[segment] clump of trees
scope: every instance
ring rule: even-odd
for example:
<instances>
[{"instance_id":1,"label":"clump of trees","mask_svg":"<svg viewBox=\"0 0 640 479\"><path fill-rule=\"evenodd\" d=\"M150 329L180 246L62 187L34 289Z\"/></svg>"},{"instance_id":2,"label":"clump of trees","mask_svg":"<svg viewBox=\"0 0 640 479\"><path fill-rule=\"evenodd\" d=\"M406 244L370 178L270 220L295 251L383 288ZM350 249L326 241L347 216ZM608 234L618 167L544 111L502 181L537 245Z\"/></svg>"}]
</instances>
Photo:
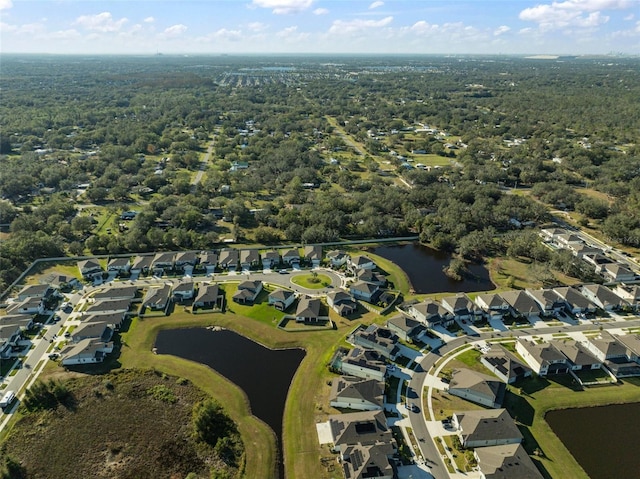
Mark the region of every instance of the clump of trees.
<instances>
[{"instance_id":1,"label":"clump of trees","mask_svg":"<svg viewBox=\"0 0 640 479\"><path fill-rule=\"evenodd\" d=\"M219 457L227 464L234 467L238 465L243 452L243 446L235 424L225 412L219 403L212 399L208 399L194 406L192 417L192 426L196 440L213 448Z\"/></svg>"}]
</instances>

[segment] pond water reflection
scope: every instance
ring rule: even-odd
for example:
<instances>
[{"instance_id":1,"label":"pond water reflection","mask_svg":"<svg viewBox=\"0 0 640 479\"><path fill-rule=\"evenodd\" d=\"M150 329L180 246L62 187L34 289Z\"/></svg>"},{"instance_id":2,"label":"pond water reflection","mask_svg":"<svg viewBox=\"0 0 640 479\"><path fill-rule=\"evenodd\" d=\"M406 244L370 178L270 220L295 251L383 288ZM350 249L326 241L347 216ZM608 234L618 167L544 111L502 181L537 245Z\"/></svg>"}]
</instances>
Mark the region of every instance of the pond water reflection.
<instances>
[{"instance_id":1,"label":"pond water reflection","mask_svg":"<svg viewBox=\"0 0 640 479\"><path fill-rule=\"evenodd\" d=\"M637 452L637 446L640 442L640 403L625 404L549 411L544 418L591 479L637 479L640 475L640 456Z\"/></svg>"},{"instance_id":2,"label":"pond water reflection","mask_svg":"<svg viewBox=\"0 0 640 479\"><path fill-rule=\"evenodd\" d=\"M451 258L450 254L434 250L423 245L415 244L384 246L374 248L373 253L391 261L396 264L406 273L413 288L416 293L423 294L442 292L469 292L493 290L495 286L490 279L489 271L481 264L471 264L468 268L470 275L459 282L450 278L443 272L443 268L449 265Z\"/></svg>"},{"instance_id":3,"label":"pond water reflection","mask_svg":"<svg viewBox=\"0 0 640 479\"><path fill-rule=\"evenodd\" d=\"M246 394L249 400L252 413L271 427L281 444L284 407L289 388L296 371L305 355L305 351L301 349L272 350L230 330L212 330L204 328L190 328L186 329L163 330L158 335L155 346L159 354L170 354L207 365L240 387Z\"/></svg>"}]
</instances>

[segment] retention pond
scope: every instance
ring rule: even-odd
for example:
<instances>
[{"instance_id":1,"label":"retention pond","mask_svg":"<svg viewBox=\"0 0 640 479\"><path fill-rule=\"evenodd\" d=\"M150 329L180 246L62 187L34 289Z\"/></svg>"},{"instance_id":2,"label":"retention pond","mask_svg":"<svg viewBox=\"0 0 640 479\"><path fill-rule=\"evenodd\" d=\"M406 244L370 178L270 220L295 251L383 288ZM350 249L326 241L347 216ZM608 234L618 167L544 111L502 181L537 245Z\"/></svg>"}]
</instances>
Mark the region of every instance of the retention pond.
<instances>
[{"instance_id":1,"label":"retention pond","mask_svg":"<svg viewBox=\"0 0 640 479\"><path fill-rule=\"evenodd\" d=\"M552 429L582 467L591 479L637 479L640 475L640 456L637 452L637 446L640 442L640 403L625 404L549 411L544 417Z\"/></svg>"}]
</instances>

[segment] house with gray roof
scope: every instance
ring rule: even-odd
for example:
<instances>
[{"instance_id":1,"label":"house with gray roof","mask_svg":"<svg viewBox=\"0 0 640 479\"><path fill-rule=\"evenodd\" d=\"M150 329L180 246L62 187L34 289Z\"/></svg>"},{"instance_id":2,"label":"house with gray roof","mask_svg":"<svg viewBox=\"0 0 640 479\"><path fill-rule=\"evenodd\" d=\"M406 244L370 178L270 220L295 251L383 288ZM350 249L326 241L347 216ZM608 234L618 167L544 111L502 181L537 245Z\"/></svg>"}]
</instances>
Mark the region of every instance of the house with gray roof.
<instances>
[{"instance_id":1,"label":"house with gray roof","mask_svg":"<svg viewBox=\"0 0 640 479\"><path fill-rule=\"evenodd\" d=\"M568 373L570 366L565 355L560 352L552 343L543 343L539 344L525 339L519 339L516 343L516 350L532 369L536 373L541 376L546 376L550 374L561 374Z\"/></svg>"},{"instance_id":2,"label":"house with gray roof","mask_svg":"<svg viewBox=\"0 0 640 479\"><path fill-rule=\"evenodd\" d=\"M545 316L552 316L565 308L565 300L559 296L551 289L541 289L535 290L527 289L526 293L537 303L541 310L541 314Z\"/></svg>"},{"instance_id":3,"label":"house with gray roof","mask_svg":"<svg viewBox=\"0 0 640 479\"><path fill-rule=\"evenodd\" d=\"M317 267L321 265L322 259L322 246L316 245L308 245L303 248L303 252L304 258L312 267Z\"/></svg>"},{"instance_id":4,"label":"house with gray roof","mask_svg":"<svg viewBox=\"0 0 640 479\"><path fill-rule=\"evenodd\" d=\"M599 360L603 362L605 367L610 371L618 378L636 376L640 376L640 338L636 335L622 335L612 334L607 331L601 331L600 336L589 338L589 340L583 343L584 347Z\"/></svg>"},{"instance_id":5,"label":"house with gray roof","mask_svg":"<svg viewBox=\"0 0 640 479\"><path fill-rule=\"evenodd\" d=\"M405 341L411 341L425 330L425 326L420 322L405 314L399 314L387 320L386 325L387 328L394 333L401 339Z\"/></svg>"},{"instance_id":6,"label":"house with gray roof","mask_svg":"<svg viewBox=\"0 0 640 479\"><path fill-rule=\"evenodd\" d=\"M239 284L237 290L234 294L232 299L236 302L243 304L251 304L255 301L262 290L263 286L262 281L257 280L255 281L244 281Z\"/></svg>"},{"instance_id":7,"label":"house with gray roof","mask_svg":"<svg viewBox=\"0 0 640 479\"><path fill-rule=\"evenodd\" d=\"M114 326L106 322L90 321L92 322L82 322L71 334L71 342L77 343L86 339L95 339L105 343L110 341L114 332Z\"/></svg>"},{"instance_id":8,"label":"house with gray roof","mask_svg":"<svg viewBox=\"0 0 640 479\"><path fill-rule=\"evenodd\" d=\"M596 253L592 254L584 254L582 257L583 261L584 261L591 265L596 273L600 274L604 266L608 264L612 264L613 260L607 257L600 253Z\"/></svg>"},{"instance_id":9,"label":"house with gray roof","mask_svg":"<svg viewBox=\"0 0 640 479\"><path fill-rule=\"evenodd\" d=\"M454 296L443 297L440 301L443 307L453 315L456 320L466 319L475 319L477 315L481 314L480 308L474 304L466 294L461 293Z\"/></svg>"},{"instance_id":10,"label":"house with gray roof","mask_svg":"<svg viewBox=\"0 0 640 479\"><path fill-rule=\"evenodd\" d=\"M174 301L180 302L185 301L192 299L195 295L195 284L192 279L189 278L181 281L173 287L172 292L173 297Z\"/></svg>"},{"instance_id":11,"label":"house with gray roof","mask_svg":"<svg viewBox=\"0 0 640 479\"><path fill-rule=\"evenodd\" d=\"M366 327L362 325L357 328L347 337L347 341L354 346L367 348L378 352L384 356L393 360L399 352L397 344L398 336L388 329L381 327L376 324L372 324Z\"/></svg>"},{"instance_id":12,"label":"house with gray roof","mask_svg":"<svg viewBox=\"0 0 640 479\"><path fill-rule=\"evenodd\" d=\"M283 251L281 255L282 259L282 262L287 264L291 266L299 264L300 260L300 252L298 248L292 248Z\"/></svg>"},{"instance_id":13,"label":"house with gray roof","mask_svg":"<svg viewBox=\"0 0 640 479\"><path fill-rule=\"evenodd\" d=\"M217 308L222 310L224 303L224 294L220 289L218 284L207 284L201 283L199 287L197 295L193 303L193 307L207 309Z\"/></svg>"},{"instance_id":14,"label":"house with gray roof","mask_svg":"<svg viewBox=\"0 0 640 479\"><path fill-rule=\"evenodd\" d=\"M625 282L634 281L636 278L636 274L630 269L624 265L620 263L605 264L601 269L601 273L605 278L607 280L613 282Z\"/></svg>"},{"instance_id":15,"label":"house with gray roof","mask_svg":"<svg viewBox=\"0 0 640 479\"><path fill-rule=\"evenodd\" d=\"M147 292L143 300L143 306L155 311L165 310L166 311L170 303L171 297L171 284L165 284L160 287L150 287Z\"/></svg>"},{"instance_id":16,"label":"house with gray roof","mask_svg":"<svg viewBox=\"0 0 640 479\"><path fill-rule=\"evenodd\" d=\"M239 257L238 250L231 248L227 248L220 251L218 262L218 266L223 269L228 270L235 270L238 265Z\"/></svg>"},{"instance_id":17,"label":"house with gray roof","mask_svg":"<svg viewBox=\"0 0 640 479\"><path fill-rule=\"evenodd\" d=\"M583 295L597 306L606 311L613 311L622 309L629 304L625 300L621 298L608 288L602 285L596 284L589 284L587 285L582 285L581 291Z\"/></svg>"},{"instance_id":18,"label":"house with gray roof","mask_svg":"<svg viewBox=\"0 0 640 479\"><path fill-rule=\"evenodd\" d=\"M195 267L198 263L199 257L199 253L192 251L185 251L183 252L179 252L175 254L174 263L175 267L180 269L184 269L186 267Z\"/></svg>"},{"instance_id":19,"label":"house with gray roof","mask_svg":"<svg viewBox=\"0 0 640 479\"><path fill-rule=\"evenodd\" d=\"M499 293L502 297L509 305L513 314L516 316L523 316L528 318L532 316L536 316L540 314L541 310L537 303L536 303L531 296L527 295L525 291L519 290L515 290L513 291L507 291Z\"/></svg>"},{"instance_id":20,"label":"house with gray roof","mask_svg":"<svg viewBox=\"0 0 640 479\"><path fill-rule=\"evenodd\" d=\"M574 244L569 245L568 249L570 249L574 255L579 258L583 258L585 255L592 254L590 255L597 254L602 254L602 249L592 246L587 245L582 243Z\"/></svg>"},{"instance_id":21,"label":"house with gray roof","mask_svg":"<svg viewBox=\"0 0 640 479\"><path fill-rule=\"evenodd\" d=\"M449 394L465 399L478 404L492 408L498 408L502 406L506 389L506 384L494 377L483 374L469 369L464 368L453 370L448 390Z\"/></svg>"},{"instance_id":22,"label":"house with gray roof","mask_svg":"<svg viewBox=\"0 0 640 479\"><path fill-rule=\"evenodd\" d=\"M258 266L260 262L260 255L258 250L252 249L244 249L240 251L240 265L243 270L247 270Z\"/></svg>"},{"instance_id":23,"label":"house with gray roof","mask_svg":"<svg viewBox=\"0 0 640 479\"><path fill-rule=\"evenodd\" d=\"M474 450L474 454L481 474L481 479L543 479L543 477L523 447L521 443L516 443L497 446L479 447Z\"/></svg>"},{"instance_id":24,"label":"house with gray roof","mask_svg":"<svg viewBox=\"0 0 640 479\"><path fill-rule=\"evenodd\" d=\"M386 373L386 365L385 358L378 352L373 350L362 348L355 348L347 351L340 350L336 353L336 357L332 362L335 368L344 375L354 376L366 379L374 379L384 381Z\"/></svg>"},{"instance_id":25,"label":"house with gray roof","mask_svg":"<svg viewBox=\"0 0 640 479\"><path fill-rule=\"evenodd\" d=\"M78 261L77 265L79 269L80 273L83 278L91 280L98 276L101 276L104 271L98 259L94 258L91 258L79 261Z\"/></svg>"},{"instance_id":26,"label":"house with gray roof","mask_svg":"<svg viewBox=\"0 0 640 479\"><path fill-rule=\"evenodd\" d=\"M339 250L332 250L327 253L327 259L329 260L332 267L339 267L347 263L349 259L349 255L345 251Z\"/></svg>"},{"instance_id":27,"label":"house with gray roof","mask_svg":"<svg viewBox=\"0 0 640 479\"><path fill-rule=\"evenodd\" d=\"M112 300L121 299L133 300L136 296L139 289L136 285L120 285L118 286L107 286L101 290L95 293L92 297L96 300L103 300L108 299Z\"/></svg>"},{"instance_id":28,"label":"house with gray roof","mask_svg":"<svg viewBox=\"0 0 640 479\"><path fill-rule=\"evenodd\" d=\"M295 312L296 322L317 322L320 318L321 300L317 298L311 298L307 296L303 296L299 301Z\"/></svg>"},{"instance_id":29,"label":"house with gray roof","mask_svg":"<svg viewBox=\"0 0 640 479\"><path fill-rule=\"evenodd\" d=\"M391 445L396 443L389 428L383 411L379 410L340 414L329 416L329 424L333 441L333 451L339 451L341 445L359 444L366 445L383 444L387 444Z\"/></svg>"},{"instance_id":30,"label":"house with gray roof","mask_svg":"<svg viewBox=\"0 0 640 479\"><path fill-rule=\"evenodd\" d=\"M337 289L330 292L327 296L327 304L341 316L347 316L354 313L357 309L357 304L349 293L341 289Z\"/></svg>"},{"instance_id":31,"label":"house with gray roof","mask_svg":"<svg viewBox=\"0 0 640 479\"><path fill-rule=\"evenodd\" d=\"M603 363L587 350L587 348L580 343L574 340L556 340L551 342L555 348L563 354L567 359L571 369L574 371L596 369L600 369Z\"/></svg>"},{"instance_id":32,"label":"house with gray roof","mask_svg":"<svg viewBox=\"0 0 640 479\"><path fill-rule=\"evenodd\" d=\"M160 252L155 255L153 259L151 264L151 268L155 274L162 275L164 271L173 269L175 257L175 253L171 252Z\"/></svg>"},{"instance_id":33,"label":"house with gray roof","mask_svg":"<svg viewBox=\"0 0 640 479\"><path fill-rule=\"evenodd\" d=\"M38 298L45 299L49 297L54 291L49 284L32 284L24 287L18 292L17 297L18 301L23 301L29 298Z\"/></svg>"},{"instance_id":34,"label":"house with gray roof","mask_svg":"<svg viewBox=\"0 0 640 479\"><path fill-rule=\"evenodd\" d=\"M640 285L634 285L618 284L613 291L616 294L630 304L635 311L640 311Z\"/></svg>"},{"instance_id":35,"label":"house with gray roof","mask_svg":"<svg viewBox=\"0 0 640 479\"><path fill-rule=\"evenodd\" d=\"M113 272L117 272L118 274L130 272L129 271L131 267L130 257L113 257L115 258L110 258L107 264L107 270Z\"/></svg>"},{"instance_id":36,"label":"house with gray roof","mask_svg":"<svg viewBox=\"0 0 640 479\"><path fill-rule=\"evenodd\" d=\"M268 304L274 306L274 308L280 311L284 311L292 305L295 300L295 293L290 290L281 289L277 289L268 295Z\"/></svg>"},{"instance_id":37,"label":"house with gray roof","mask_svg":"<svg viewBox=\"0 0 640 479\"><path fill-rule=\"evenodd\" d=\"M92 313L87 316L82 318L83 324L96 322L99 323L106 323L112 326L115 331L120 328L126 317L127 313L125 312L110 312L106 313Z\"/></svg>"},{"instance_id":38,"label":"house with gray roof","mask_svg":"<svg viewBox=\"0 0 640 479\"><path fill-rule=\"evenodd\" d=\"M391 458L395 451L393 444L385 444L363 445L359 443L358 444L346 445L340 448L339 460L345 477L349 479L368 479L374 477L378 479L392 479L396 477Z\"/></svg>"},{"instance_id":39,"label":"house with gray roof","mask_svg":"<svg viewBox=\"0 0 640 479\"><path fill-rule=\"evenodd\" d=\"M83 311L82 315L87 316L94 314L119 313L124 314L129 310L131 304L131 299L98 299L90 305L87 309Z\"/></svg>"},{"instance_id":40,"label":"house with gray roof","mask_svg":"<svg viewBox=\"0 0 640 479\"><path fill-rule=\"evenodd\" d=\"M349 291L354 298L366 301L371 303L375 302L380 290L378 285L372 283L368 283L363 281L358 281L350 285Z\"/></svg>"},{"instance_id":41,"label":"house with gray roof","mask_svg":"<svg viewBox=\"0 0 640 479\"><path fill-rule=\"evenodd\" d=\"M387 280L385 276L378 272L371 270L361 269L356 271L356 277L358 281L362 281L374 284L378 286L383 287L387 284Z\"/></svg>"},{"instance_id":42,"label":"house with gray roof","mask_svg":"<svg viewBox=\"0 0 640 479\"><path fill-rule=\"evenodd\" d=\"M493 344L490 350L480 358L480 362L501 380L508 384L511 384L517 381L531 376L532 372L531 368L527 366L525 362L521 360L501 345L497 344Z\"/></svg>"},{"instance_id":43,"label":"house with gray roof","mask_svg":"<svg viewBox=\"0 0 640 479\"><path fill-rule=\"evenodd\" d=\"M55 289L62 289L76 287L79 283L76 277L60 273L54 272L43 276L40 283L45 284Z\"/></svg>"},{"instance_id":44,"label":"house with gray roof","mask_svg":"<svg viewBox=\"0 0 640 479\"><path fill-rule=\"evenodd\" d=\"M452 415L452 424L457 429L457 433L461 443L464 448L471 448L512 444L518 444L522 442L523 437L514 421L505 409L485 409L471 411L457 412Z\"/></svg>"},{"instance_id":45,"label":"house with gray roof","mask_svg":"<svg viewBox=\"0 0 640 479\"><path fill-rule=\"evenodd\" d=\"M350 376L342 376L333 380L329 399L331 407L367 411L382 410L384 405L384 382L373 379L366 379Z\"/></svg>"},{"instance_id":46,"label":"house with gray roof","mask_svg":"<svg viewBox=\"0 0 640 479\"><path fill-rule=\"evenodd\" d=\"M407 307L407 312L417 320L432 328L437 325L448 326L454 323L454 315L437 302L430 300L426 300L420 303L412 304Z\"/></svg>"},{"instance_id":47,"label":"house with gray roof","mask_svg":"<svg viewBox=\"0 0 640 479\"><path fill-rule=\"evenodd\" d=\"M503 315L509 311L510 305L499 294L493 293L486 294L481 294L475 297L475 304L484 311L486 317L490 319L502 319Z\"/></svg>"},{"instance_id":48,"label":"house with gray roof","mask_svg":"<svg viewBox=\"0 0 640 479\"><path fill-rule=\"evenodd\" d=\"M558 287L554 288L554 292L565 301L565 307L571 314L586 313L594 313L598 307L590 301L577 289L573 287Z\"/></svg>"},{"instance_id":49,"label":"house with gray roof","mask_svg":"<svg viewBox=\"0 0 640 479\"><path fill-rule=\"evenodd\" d=\"M28 297L24 299L24 300L12 303L7 307L7 313L12 314L44 314L45 310L45 303L43 298L37 297Z\"/></svg>"},{"instance_id":50,"label":"house with gray roof","mask_svg":"<svg viewBox=\"0 0 640 479\"><path fill-rule=\"evenodd\" d=\"M218 253L215 251L202 251L199 255L199 263L200 267L204 267L206 274L213 274L218 263Z\"/></svg>"},{"instance_id":51,"label":"house with gray roof","mask_svg":"<svg viewBox=\"0 0 640 479\"><path fill-rule=\"evenodd\" d=\"M280 255L278 251L274 250L270 250L262 253L261 258L263 268L268 269L279 266L280 261Z\"/></svg>"},{"instance_id":52,"label":"house with gray roof","mask_svg":"<svg viewBox=\"0 0 640 479\"><path fill-rule=\"evenodd\" d=\"M353 257L349 257L347 261L350 268L354 271L363 269L368 270L372 270L376 268L375 262L370 258L366 256L362 255L357 255Z\"/></svg>"},{"instance_id":53,"label":"house with gray roof","mask_svg":"<svg viewBox=\"0 0 640 479\"><path fill-rule=\"evenodd\" d=\"M133 262L130 269L131 273L136 274L146 274L150 269L153 262L153 257L147 255L141 256L143 255L139 255L134 257Z\"/></svg>"},{"instance_id":54,"label":"house with gray roof","mask_svg":"<svg viewBox=\"0 0 640 479\"><path fill-rule=\"evenodd\" d=\"M107 355L113 351L113 342L105 343L99 340L87 338L76 343L70 343L60 352L61 358L61 364L65 366L74 365L99 363L104 361Z\"/></svg>"}]
</instances>

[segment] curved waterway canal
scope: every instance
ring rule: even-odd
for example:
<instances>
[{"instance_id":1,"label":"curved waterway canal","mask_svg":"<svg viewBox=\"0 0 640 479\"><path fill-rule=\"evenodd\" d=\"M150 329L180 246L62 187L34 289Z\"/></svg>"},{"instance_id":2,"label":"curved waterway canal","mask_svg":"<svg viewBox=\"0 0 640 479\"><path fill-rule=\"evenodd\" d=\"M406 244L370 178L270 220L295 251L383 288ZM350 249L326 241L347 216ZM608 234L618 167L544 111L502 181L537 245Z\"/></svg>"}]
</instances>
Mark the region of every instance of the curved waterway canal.
<instances>
[{"instance_id":1,"label":"curved waterway canal","mask_svg":"<svg viewBox=\"0 0 640 479\"><path fill-rule=\"evenodd\" d=\"M416 293L423 294L446 292L464 292L487 291L496 288L490 278L489 272L482 264L472 264L468 266L469 275L459 282L447 276L443 270L451 262L451 255L447 253L438 251L416 243L403 245L381 246L373 249L373 253L391 261L400 267L407 275L413 289Z\"/></svg>"},{"instance_id":2,"label":"curved waterway canal","mask_svg":"<svg viewBox=\"0 0 640 479\"><path fill-rule=\"evenodd\" d=\"M203 328L163 330L158 335L155 346L158 354L168 354L194 361L207 365L234 383L245 392L250 403L252 413L271 427L277 436L279 445L281 445L284 407L289 388L296 371L305 355L305 351L301 349L291 349L273 350L266 347L230 330L214 330ZM279 474L283 477L283 468L280 464ZM282 454L279 450L280 463L282 464Z\"/></svg>"},{"instance_id":3,"label":"curved waterway canal","mask_svg":"<svg viewBox=\"0 0 640 479\"><path fill-rule=\"evenodd\" d=\"M640 475L640 456L637 448L640 441L640 403L626 404L558 410L550 411L545 415L545 419L553 431L564 444L591 479L638 479Z\"/></svg>"}]
</instances>

